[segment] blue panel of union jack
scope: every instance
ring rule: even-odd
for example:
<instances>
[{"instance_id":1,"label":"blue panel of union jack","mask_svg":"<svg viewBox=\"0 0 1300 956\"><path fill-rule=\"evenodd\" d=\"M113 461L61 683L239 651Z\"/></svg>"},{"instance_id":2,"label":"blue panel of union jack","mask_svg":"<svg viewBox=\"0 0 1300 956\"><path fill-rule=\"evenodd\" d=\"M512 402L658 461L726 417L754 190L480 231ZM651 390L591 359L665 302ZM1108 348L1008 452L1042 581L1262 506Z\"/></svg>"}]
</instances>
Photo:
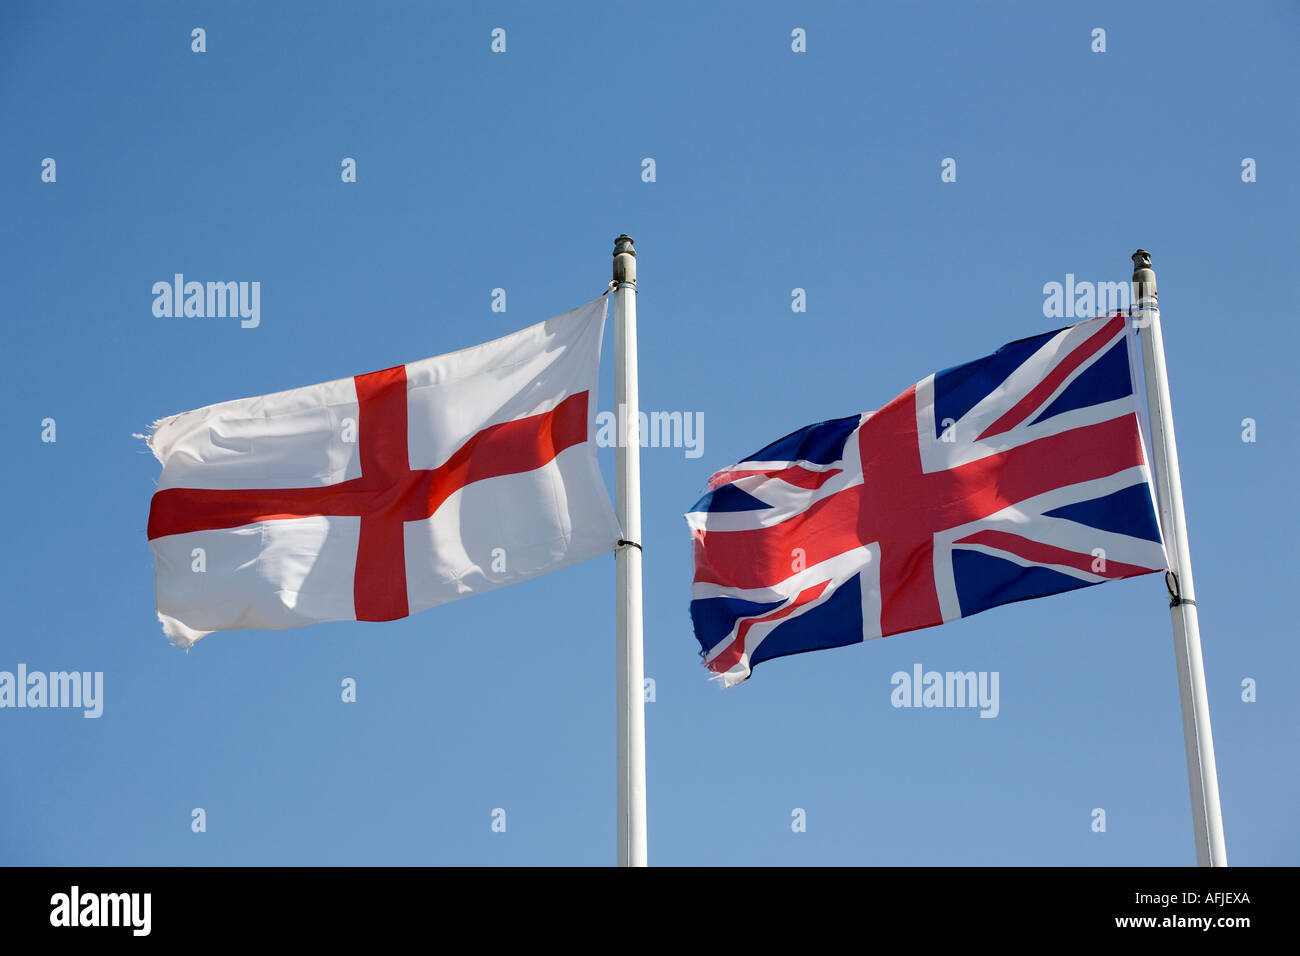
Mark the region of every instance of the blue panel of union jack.
<instances>
[{"instance_id":1,"label":"blue panel of union jack","mask_svg":"<svg viewBox=\"0 0 1300 956\"><path fill-rule=\"evenodd\" d=\"M1168 564L1159 531L1138 412L1135 341L1124 315L1116 314L1008 344L985 358L929 376L877 411L824 422L794 432L710 479L710 491L685 515L694 540L695 571L690 612L706 665L729 687L748 678L754 664L769 659L937 625L999 605L1163 570Z\"/></svg>"}]
</instances>

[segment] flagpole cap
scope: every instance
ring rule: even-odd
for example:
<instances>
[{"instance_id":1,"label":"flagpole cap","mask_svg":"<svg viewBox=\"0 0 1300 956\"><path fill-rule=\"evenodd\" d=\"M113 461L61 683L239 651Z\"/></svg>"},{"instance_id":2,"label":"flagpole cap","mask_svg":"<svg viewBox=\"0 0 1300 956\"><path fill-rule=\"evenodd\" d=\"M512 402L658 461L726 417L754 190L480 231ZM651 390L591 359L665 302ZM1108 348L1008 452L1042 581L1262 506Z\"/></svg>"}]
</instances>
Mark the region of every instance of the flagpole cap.
<instances>
[{"instance_id":1,"label":"flagpole cap","mask_svg":"<svg viewBox=\"0 0 1300 956\"><path fill-rule=\"evenodd\" d=\"M1155 273L1152 267L1150 253L1140 248L1130 257L1133 261L1133 272L1132 277L1134 305L1139 308L1146 306L1158 307L1158 293Z\"/></svg>"},{"instance_id":2,"label":"flagpole cap","mask_svg":"<svg viewBox=\"0 0 1300 956\"><path fill-rule=\"evenodd\" d=\"M613 280L617 283L627 283L635 287L636 281L636 252L634 248L632 237L622 233L615 241L613 253Z\"/></svg>"}]
</instances>

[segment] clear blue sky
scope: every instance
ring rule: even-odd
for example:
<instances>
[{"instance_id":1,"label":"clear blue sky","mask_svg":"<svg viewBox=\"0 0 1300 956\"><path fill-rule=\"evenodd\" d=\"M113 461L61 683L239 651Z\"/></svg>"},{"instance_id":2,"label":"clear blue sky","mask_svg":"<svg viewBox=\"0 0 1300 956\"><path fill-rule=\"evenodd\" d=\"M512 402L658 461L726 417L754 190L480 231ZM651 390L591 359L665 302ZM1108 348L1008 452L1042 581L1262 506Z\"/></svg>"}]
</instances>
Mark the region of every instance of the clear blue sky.
<instances>
[{"instance_id":1,"label":"clear blue sky","mask_svg":"<svg viewBox=\"0 0 1300 956\"><path fill-rule=\"evenodd\" d=\"M212 634L186 655L164 641L153 611L153 564L144 529L158 464L131 435L159 417L221 401L361 373L468 346L576 307L606 287L613 237L625 230L638 241L642 407L704 413L704 455L649 448L643 453L646 641L650 859L652 864L1192 864L1194 853L1173 647L1163 585L1156 575L997 609L938 629L768 663L731 692L708 680L689 626L690 545L683 518L711 473L801 425L876 408L925 375L1065 323L1042 315L1045 282L1128 280L1133 249L1151 249L1160 285L1230 860L1240 864L1300 863L1295 620L1296 316L1288 281L1300 256L1297 177L1300 8L1291 3L1110 3L198 4L7 3L0 7L0 202L6 527L0 669L104 671L104 716L61 710L0 710L0 864L608 864L615 858L613 557L396 622ZM260 281L261 323L153 317L151 285L179 271L194 279ZM1000 673L1000 714L892 708L890 674L922 667ZM600 407L610 407L609 328ZM342 158L356 159L358 182L340 182ZM807 289L807 313L791 312L792 288ZM493 288L507 289L508 312L490 311ZM340 702L343 678L357 680L358 702ZM206 28L206 53L191 52L192 28ZM807 53L791 52L793 28L807 30ZM957 182L939 181L945 157L957 160ZM207 833L190 832L194 807L206 810ZM494 27L506 29L506 53L489 50ZM1090 52L1094 27L1106 29L1106 53ZM57 442L41 442L42 419L56 419ZM806 810L807 833L791 832L792 809ZM41 182L43 158L56 159L57 182ZM1258 681L1258 701L1241 701L1243 679ZM1242 182L1243 158L1256 160L1258 182ZM495 807L507 810L507 832L490 830ZM641 181L643 158L655 159L657 182ZM1257 442L1241 441L1245 417L1257 421Z\"/></svg>"}]
</instances>

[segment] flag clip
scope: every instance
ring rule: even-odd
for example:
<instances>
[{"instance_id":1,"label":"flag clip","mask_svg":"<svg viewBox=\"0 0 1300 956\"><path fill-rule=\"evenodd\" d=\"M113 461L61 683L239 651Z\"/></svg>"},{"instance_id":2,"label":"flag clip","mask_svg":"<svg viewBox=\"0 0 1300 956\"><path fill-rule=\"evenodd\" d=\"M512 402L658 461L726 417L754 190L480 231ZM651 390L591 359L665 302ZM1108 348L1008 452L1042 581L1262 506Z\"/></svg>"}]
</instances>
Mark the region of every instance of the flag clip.
<instances>
[{"instance_id":1,"label":"flag clip","mask_svg":"<svg viewBox=\"0 0 1300 956\"><path fill-rule=\"evenodd\" d=\"M1167 570L1166 575L1166 585L1170 598L1170 607L1172 608L1183 605L1197 606L1195 599L1181 599L1181 592L1176 573Z\"/></svg>"},{"instance_id":2,"label":"flag clip","mask_svg":"<svg viewBox=\"0 0 1300 956\"><path fill-rule=\"evenodd\" d=\"M641 544L631 541L623 539L619 539L617 543L617 547L630 546L635 547L638 551L643 551Z\"/></svg>"}]
</instances>

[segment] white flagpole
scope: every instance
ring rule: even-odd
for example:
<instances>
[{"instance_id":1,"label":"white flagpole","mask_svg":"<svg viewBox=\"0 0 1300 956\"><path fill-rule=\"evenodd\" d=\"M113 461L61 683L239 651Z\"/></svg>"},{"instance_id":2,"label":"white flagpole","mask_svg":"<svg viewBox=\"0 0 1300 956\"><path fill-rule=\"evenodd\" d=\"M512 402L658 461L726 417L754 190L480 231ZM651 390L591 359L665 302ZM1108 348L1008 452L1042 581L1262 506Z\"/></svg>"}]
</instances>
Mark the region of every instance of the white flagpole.
<instances>
[{"instance_id":1,"label":"white flagpole","mask_svg":"<svg viewBox=\"0 0 1300 956\"><path fill-rule=\"evenodd\" d=\"M617 604L618 862L619 866L647 866L647 846L644 708L641 526L639 452L640 447L636 336L636 255L631 237L624 234L616 238L613 259L616 310L615 317L616 390L618 434L616 457L618 517L623 537L616 552Z\"/></svg>"},{"instance_id":2,"label":"white flagpole","mask_svg":"<svg viewBox=\"0 0 1300 956\"><path fill-rule=\"evenodd\" d=\"M1156 486L1161 526L1170 566L1166 579L1169 590L1196 843L1197 863L1201 866L1227 866L1227 860L1197 612L1160 319L1156 281L1149 254L1140 248L1133 256L1133 299L1137 317L1134 323L1141 340L1151 436L1152 472Z\"/></svg>"}]
</instances>

